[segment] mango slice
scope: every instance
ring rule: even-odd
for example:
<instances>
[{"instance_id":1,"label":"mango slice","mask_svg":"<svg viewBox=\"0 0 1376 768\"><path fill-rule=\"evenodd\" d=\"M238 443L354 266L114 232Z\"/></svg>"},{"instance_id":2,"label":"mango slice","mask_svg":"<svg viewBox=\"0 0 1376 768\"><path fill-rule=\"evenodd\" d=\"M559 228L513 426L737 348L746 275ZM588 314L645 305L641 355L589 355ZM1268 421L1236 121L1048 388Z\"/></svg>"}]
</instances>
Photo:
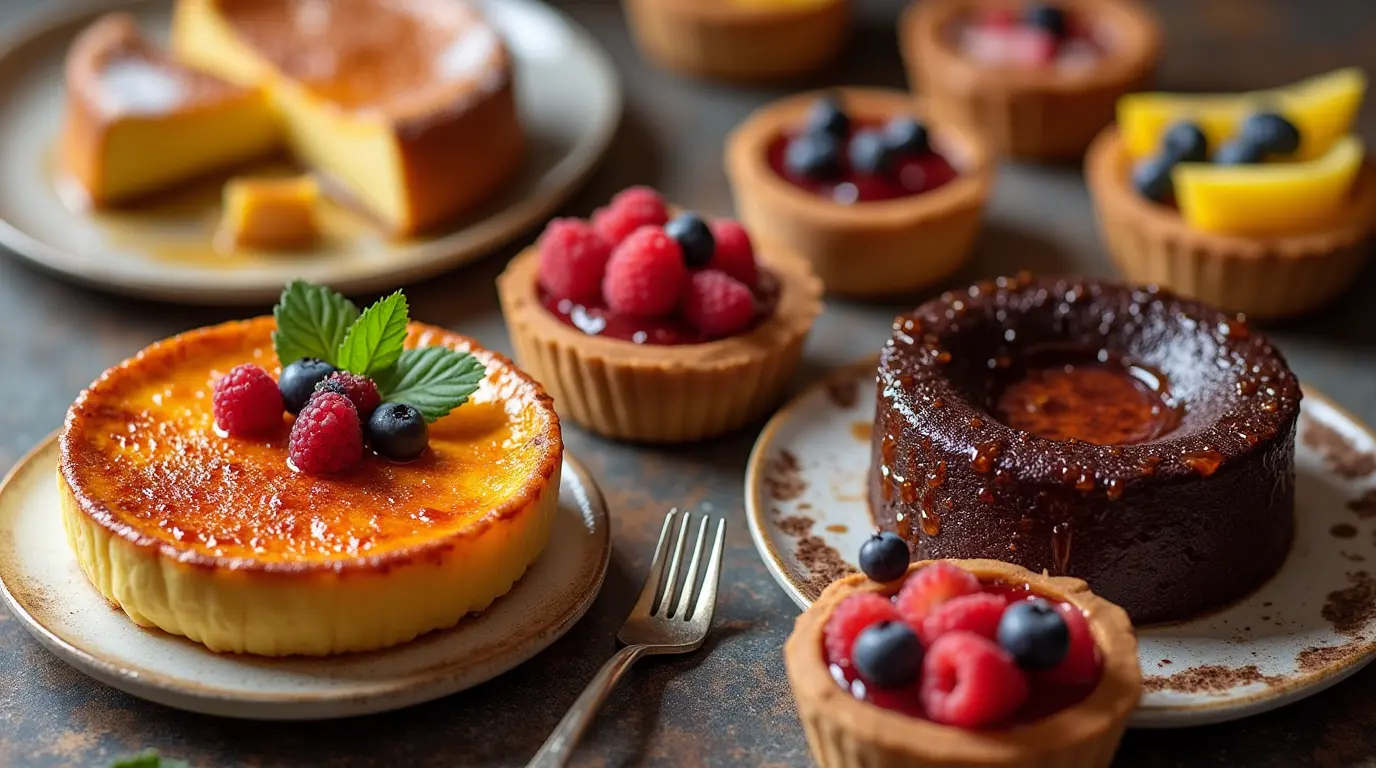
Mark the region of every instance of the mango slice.
<instances>
[{"instance_id":1,"label":"mango slice","mask_svg":"<svg viewBox=\"0 0 1376 768\"><path fill-rule=\"evenodd\" d=\"M1251 114L1262 109L1277 111L1295 124L1300 130L1302 143L1295 159L1309 160L1324 156L1340 138L1349 133L1365 93L1368 78L1360 68L1345 68L1304 80L1281 88L1230 95L1205 95L1146 92L1127 95L1117 101L1117 118L1128 152L1136 160L1159 152L1162 135L1175 122L1187 119L1197 122L1206 133L1211 151L1235 134L1241 121Z\"/></svg>"},{"instance_id":2,"label":"mango slice","mask_svg":"<svg viewBox=\"0 0 1376 768\"><path fill-rule=\"evenodd\" d=\"M1225 166L1206 163L1180 163L1171 172L1180 214L1191 226L1201 231L1231 235L1260 236L1301 234L1316 230L1332 220L1346 202L1364 159L1363 143L1358 137L1349 135L1338 139L1325 155L1310 161Z\"/></svg>"}]
</instances>

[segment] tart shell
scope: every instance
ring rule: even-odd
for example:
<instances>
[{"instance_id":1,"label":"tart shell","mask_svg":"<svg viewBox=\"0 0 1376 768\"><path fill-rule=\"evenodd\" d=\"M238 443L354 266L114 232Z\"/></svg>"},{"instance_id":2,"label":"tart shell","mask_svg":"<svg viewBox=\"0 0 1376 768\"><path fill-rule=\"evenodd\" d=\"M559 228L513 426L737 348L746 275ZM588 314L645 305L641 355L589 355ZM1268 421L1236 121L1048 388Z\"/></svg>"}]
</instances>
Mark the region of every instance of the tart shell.
<instances>
[{"instance_id":1,"label":"tart shell","mask_svg":"<svg viewBox=\"0 0 1376 768\"><path fill-rule=\"evenodd\" d=\"M781 282L779 300L773 314L745 334L700 344L661 346L591 336L560 321L540 303L537 288L539 253L533 246L515 257L497 281L500 301L518 361L551 392L560 413L594 432L614 439L652 443L683 443L721 435L763 418L779 400L801 357L805 338L821 308L821 284L802 258L767 247L757 248L757 260Z\"/></svg>"},{"instance_id":2,"label":"tart shell","mask_svg":"<svg viewBox=\"0 0 1376 768\"><path fill-rule=\"evenodd\" d=\"M1095 140L1086 157L1086 176L1097 213L1101 235L1113 259L1130 281L1164 286L1185 295L1256 318L1284 318L1304 314L1324 306L1350 287L1370 256L1369 240L1376 218L1376 167L1369 159L1362 165L1351 201L1328 229L1304 235L1269 238L1244 237L1202 232L1191 228L1176 211L1141 198L1130 186L1131 160L1117 128L1109 127Z\"/></svg>"},{"instance_id":3,"label":"tart shell","mask_svg":"<svg viewBox=\"0 0 1376 768\"><path fill-rule=\"evenodd\" d=\"M725 162L738 214L756 239L806 255L829 292L855 296L892 296L934 285L958 271L967 261L979 229L993 180L993 160L980 134L958 118L938 118L904 92L876 89L849 88L792 96L763 108L732 132L727 140ZM936 189L900 199L842 205L791 184L770 166L766 150L782 134L801 125L812 102L824 96L836 96L855 119L880 121L906 114L927 122L934 148L948 158L961 175Z\"/></svg>"},{"instance_id":4,"label":"tart shell","mask_svg":"<svg viewBox=\"0 0 1376 768\"><path fill-rule=\"evenodd\" d=\"M1069 602L1084 611L1103 660L1102 679L1085 700L1034 723L1004 731L965 730L907 716L854 698L833 679L824 655L823 631L833 611L847 597L860 591L891 595L898 584L878 584L858 574L833 582L798 620L784 647L785 665L811 751L822 768L966 768L1001 766L1012 768L1092 768L1110 765L1140 694L1141 680L1136 639L1125 611L1092 593L1082 580L1036 574L1008 563L990 560L954 560L949 562L974 574L982 580L1024 584L1048 599ZM910 565L909 574L930 563L926 561Z\"/></svg>"},{"instance_id":5,"label":"tart shell","mask_svg":"<svg viewBox=\"0 0 1376 768\"><path fill-rule=\"evenodd\" d=\"M1018 158L1037 160L1066 160L1080 157L1099 130L1113 121L1118 97L1150 86L1162 47L1160 26L1154 15L1132 0L1065 0L1057 5L1069 12L1093 16L1112 26L1115 39L1090 71L1067 73L1048 68L987 67L969 59L954 47L947 30L962 15L993 7L1019 8L1021 4L1010 0L922 0L911 5L899 22L900 45L911 87L927 99L933 114L940 119L955 117L981 127L998 153Z\"/></svg>"},{"instance_id":6,"label":"tart shell","mask_svg":"<svg viewBox=\"0 0 1376 768\"><path fill-rule=\"evenodd\" d=\"M850 0L813 0L809 2L741 3L736 0L623 0L623 5L634 39L643 54L663 67L692 76L744 82L777 81L816 71L835 58L848 40L851 22Z\"/></svg>"}]
</instances>

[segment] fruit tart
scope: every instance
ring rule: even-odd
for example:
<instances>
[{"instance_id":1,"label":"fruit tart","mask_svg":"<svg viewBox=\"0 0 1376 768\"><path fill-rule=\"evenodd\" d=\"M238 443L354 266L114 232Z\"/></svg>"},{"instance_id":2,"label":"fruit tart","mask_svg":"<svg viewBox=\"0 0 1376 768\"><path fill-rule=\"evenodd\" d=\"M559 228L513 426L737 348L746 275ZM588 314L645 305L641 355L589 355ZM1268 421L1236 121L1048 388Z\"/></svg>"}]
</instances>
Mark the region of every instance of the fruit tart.
<instances>
[{"instance_id":1,"label":"fruit tart","mask_svg":"<svg viewBox=\"0 0 1376 768\"><path fill-rule=\"evenodd\" d=\"M835 58L849 37L851 0L623 0L623 9L637 45L646 57L669 69L689 75L745 82L781 80L815 71Z\"/></svg>"},{"instance_id":2,"label":"fruit tart","mask_svg":"<svg viewBox=\"0 0 1376 768\"><path fill-rule=\"evenodd\" d=\"M891 296L931 286L957 271L968 259L992 184L993 161L979 134L958 118L935 118L906 93L878 89L848 88L789 97L759 110L731 134L726 143L726 168L739 214L761 243L777 245L807 256L830 292L855 296Z\"/></svg>"},{"instance_id":3,"label":"fruit tart","mask_svg":"<svg viewBox=\"0 0 1376 768\"><path fill-rule=\"evenodd\" d=\"M185 636L216 651L269 655L324 655L384 648L454 624L506 594L545 548L556 509L563 449L558 417L543 389L508 360L444 329L409 322L405 296L395 293L364 311L328 289L299 282L287 286L273 316L203 328L157 343L104 373L72 405L60 436L59 488L67 538L85 574L102 595L139 625Z\"/></svg>"},{"instance_id":4,"label":"fruit tart","mask_svg":"<svg viewBox=\"0 0 1376 768\"><path fill-rule=\"evenodd\" d=\"M1144 88L1151 82L1161 49L1160 25L1153 14L1133 0L1056 0L1052 2L1021 2L1017 0L923 0L912 4L899 23L900 43L911 87L926 98L932 114L938 118L957 117L983 128L996 151L1016 158L1048 160L1079 158L1098 131L1113 120L1115 100L1121 95Z\"/></svg>"},{"instance_id":5,"label":"fruit tart","mask_svg":"<svg viewBox=\"0 0 1376 768\"><path fill-rule=\"evenodd\" d=\"M561 413L594 432L616 439L663 443L687 442L723 434L762 418L776 404L800 359L805 338L821 308L821 285L806 260L777 245L756 245L741 223L672 209L655 190L636 186L620 193L588 220L556 219L549 224L536 245L516 256L498 280L499 300L520 362L552 392Z\"/></svg>"},{"instance_id":6,"label":"fruit tart","mask_svg":"<svg viewBox=\"0 0 1376 768\"><path fill-rule=\"evenodd\" d=\"M1230 96L1138 93L1119 101L1117 126L1104 130L1086 158L1086 173L1104 238L1115 261L1132 281L1168 286L1181 293L1262 319L1299 315L1324 305L1348 287L1367 259L1369 238L1376 215L1376 166L1367 160L1362 140L1350 132L1367 86L1362 71L1346 68L1278 89Z\"/></svg>"},{"instance_id":7,"label":"fruit tart","mask_svg":"<svg viewBox=\"0 0 1376 768\"><path fill-rule=\"evenodd\" d=\"M813 756L823 768L972 766L1109 766L1140 694L1141 676L1132 626L1123 610L1090 592L1083 581L1035 574L1017 566L993 560L937 560L908 564L908 551L902 539L888 533L872 537L861 551L862 573L834 582L798 620L784 647L785 665Z\"/></svg>"}]
</instances>

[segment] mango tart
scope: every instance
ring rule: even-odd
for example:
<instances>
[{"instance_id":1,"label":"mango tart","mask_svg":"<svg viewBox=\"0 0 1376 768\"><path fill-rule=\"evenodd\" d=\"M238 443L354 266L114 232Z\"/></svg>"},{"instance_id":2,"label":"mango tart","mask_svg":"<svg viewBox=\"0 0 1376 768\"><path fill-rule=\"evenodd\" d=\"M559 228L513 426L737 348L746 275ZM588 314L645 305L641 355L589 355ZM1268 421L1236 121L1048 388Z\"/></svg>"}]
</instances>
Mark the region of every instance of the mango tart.
<instances>
[{"instance_id":1,"label":"mango tart","mask_svg":"<svg viewBox=\"0 0 1376 768\"><path fill-rule=\"evenodd\" d=\"M1254 211L1270 206L1284 216L1297 213L1272 198L1299 189L1315 201L1330 177L1348 191L1322 195L1329 210L1325 216L1301 217L1292 232L1223 233L1194 227L1178 210L1145 199L1131 184L1133 161L1119 129L1110 126L1095 141L1086 156L1085 169L1102 236L1113 259L1131 282L1166 286L1180 294L1256 318L1280 318L1303 314L1324 305L1348 287L1368 259L1367 243L1376 219L1376 166L1360 156L1360 146L1340 139L1327 149L1329 154L1303 164L1281 163L1225 168L1186 163L1174 169L1181 206L1189 205L1192 219L1230 224L1236 219L1217 205L1232 204L1249 194Z\"/></svg>"},{"instance_id":2,"label":"mango tart","mask_svg":"<svg viewBox=\"0 0 1376 768\"><path fill-rule=\"evenodd\" d=\"M758 241L806 255L830 292L858 296L894 295L930 286L953 274L966 262L979 229L993 180L994 158L981 134L960 117L935 116L924 101L914 102L909 94L885 89L845 88L790 96L758 110L727 137L724 163L740 217ZM769 147L782 136L802 129L810 108L823 96L835 97L857 124L879 124L898 116L914 117L928 126L932 148L946 157L959 176L935 189L895 199L842 204L792 184L769 164Z\"/></svg>"},{"instance_id":3,"label":"mango tart","mask_svg":"<svg viewBox=\"0 0 1376 768\"><path fill-rule=\"evenodd\" d=\"M1082 610L1102 660L1099 681L1085 699L1038 720L1001 729L966 729L936 723L859 700L833 678L824 649L824 633L828 620L844 599L862 591L892 596L903 582L877 583L858 573L832 583L809 609L799 616L783 650L786 670L812 754L822 768L967 768L1000 766L1010 768L1082 768L1109 766L1140 695L1141 680L1136 637L1125 611L1092 593L1082 580L1035 573L998 560L943 560L975 575L982 583L1022 587L1052 602L1066 602ZM922 561L909 565L908 576L936 561Z\"/></svg>"},{"instance_id":4,"label":"mango tart","mask_svg":"<svg viewBox=\"0 0 1376 768\"><path fill-rule=\"evenodd\" d=\"M1151 83L1162 49L1161 25L1153 13L1134 0L1063 0L1055 5L1068 15L1081 17L1103 27L1107 38L1095 62L1085 68L988 66L967 55L952 41L953 26L981 12L1002 8L1014 13L1025 5L1017 0L924 0L912 3L899 22L900 47L912 89L926 98L934 117L957 117L979 126L999 154L1025 159L1054 160L1080 157L1099 130L1112 121L1118 96L1141 90Z\"/></svg>"},{"instance_id":5,"label":"mango tart","mask_svg":"<svg viewBox=\"0 0 1376 768\"><path fill-rule=\"evenodd\" d=\"M276 377L281 369L272 348L273 318L265 317L199 329L155 344L103 374L72 405L60 437L59 483L67 538L84 572L101 594L138 624L185 636L214 650L267 655L322 655L387 647L454 624L507 593L546 546L557 505L563 446L558 418L542 388L505 358L444 329L413 323L407 329L406 348L438 346L469 352L486 366L487 374L468 403L430 425L430 449L417 461L398 465L370 455L348 475L314 477L293 471L286 462L288 422L258 438L223 437L216 432L210 397L213 382L236 365L253 361Z\"/></svg>"},{"instance_id":6,"label":"mango tart","mask_svg":"<svg viewBox=\"0 0 1376 768\"><path fill-rule=\"evenodd\" d=\"M836 57L850 36L851 0L622 0L632 34L643 55L666 68L694 76L740 81L768 81L788 78L817 70Z\"/></svg>"}]
</instances>

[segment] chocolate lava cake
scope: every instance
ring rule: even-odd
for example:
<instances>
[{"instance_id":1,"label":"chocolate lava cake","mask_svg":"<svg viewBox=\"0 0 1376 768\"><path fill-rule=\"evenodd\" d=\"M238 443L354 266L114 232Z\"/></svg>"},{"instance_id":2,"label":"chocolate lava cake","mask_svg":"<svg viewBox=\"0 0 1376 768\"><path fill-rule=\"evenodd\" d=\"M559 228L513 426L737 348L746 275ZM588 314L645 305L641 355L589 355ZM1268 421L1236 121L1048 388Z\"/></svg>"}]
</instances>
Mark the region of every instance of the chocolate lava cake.
<instances>
[{"instance_id":1,"label":"chocolate lava cake","mask_svg":"<svg viewBox=\"0 0 1376 768\"><path fill-rule=\"evenodd\" d=\"M879 362L877 405L868 493L879 526L899 533L911 543L914 558L990 558L1087 580L1095 592L1125 608L1137 624L1183 619L1239 599L1269 578L1286 558L1294 533L1294 444L1301 393L1297 380L1275 348L1240 317L1151 288L1133 288L1107 282L1019 276L978 284L963 292L946 294L897 319Z\"/></svg>"}]
</instances>

